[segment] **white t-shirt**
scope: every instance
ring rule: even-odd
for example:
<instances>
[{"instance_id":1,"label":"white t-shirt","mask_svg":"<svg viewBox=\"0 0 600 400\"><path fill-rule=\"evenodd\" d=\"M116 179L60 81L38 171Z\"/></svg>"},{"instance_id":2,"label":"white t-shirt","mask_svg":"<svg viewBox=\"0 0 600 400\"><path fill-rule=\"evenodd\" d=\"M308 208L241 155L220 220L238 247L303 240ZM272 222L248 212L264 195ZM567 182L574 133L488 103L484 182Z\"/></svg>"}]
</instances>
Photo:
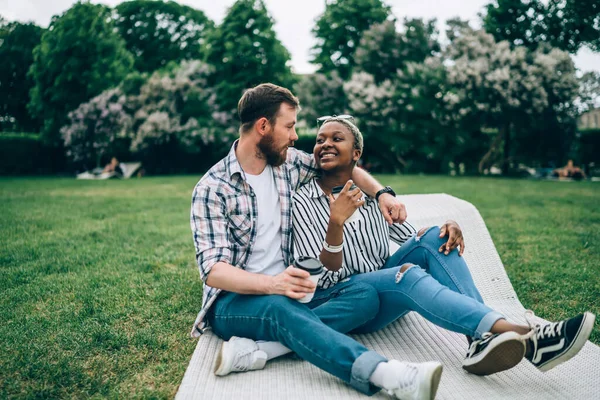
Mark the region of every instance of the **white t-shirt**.
<instances>
[{"instance_id":1,"label":"white t-shirt","mask_svg":"<svg viewBox=\"0 0 600 400\"><path fill-rule=\"evenodd\" d=\"M281 210L280 200L271 166L267 165L260 175L253 175L246 173L246 180L253 190L256 197L258 208L257 231L256 240L253 246L246 270L250 272L271 275L277 275L285 270L285 266L282 251Z\"/></svg>"}]
</instances>

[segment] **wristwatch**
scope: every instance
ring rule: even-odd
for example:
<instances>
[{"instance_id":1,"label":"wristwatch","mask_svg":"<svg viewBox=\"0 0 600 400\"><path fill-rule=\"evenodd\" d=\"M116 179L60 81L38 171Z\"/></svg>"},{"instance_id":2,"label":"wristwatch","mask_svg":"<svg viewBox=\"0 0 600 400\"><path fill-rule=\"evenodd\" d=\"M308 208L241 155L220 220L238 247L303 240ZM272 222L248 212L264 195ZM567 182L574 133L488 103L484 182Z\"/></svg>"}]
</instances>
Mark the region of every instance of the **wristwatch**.
<instances>
[{"instance_id":1,"label":"wristwatch","mask_svg":"<svg viewBox=\"0 0 600 400\"><path fill-rule=\"evenodd\" d=\"M386 186L377 192L375 196L376 201L378 201L379 198L382 194L387 193L388 193L395 197L396 195L396 194L393 189L389 186Z\"/></svg>"}]
</instances>

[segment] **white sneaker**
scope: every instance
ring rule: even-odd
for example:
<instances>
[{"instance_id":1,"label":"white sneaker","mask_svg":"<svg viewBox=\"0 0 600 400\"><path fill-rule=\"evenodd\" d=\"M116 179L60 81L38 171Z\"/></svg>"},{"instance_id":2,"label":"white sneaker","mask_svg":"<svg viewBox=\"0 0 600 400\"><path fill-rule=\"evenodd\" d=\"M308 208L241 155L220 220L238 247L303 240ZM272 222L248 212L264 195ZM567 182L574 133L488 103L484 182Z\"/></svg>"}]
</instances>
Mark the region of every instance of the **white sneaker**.
<instances>
[{"instance_id":1,"label":"white sneaker","mask_svg":"<svg viewBox=\"0 0 600 400\"><path fill-rule=\"evenodd\" d=\"M258 345L253 340L234 336L228 341L223 342L215 363L214 373L218 376L225 376L232 372L243 372L251 370L256 370L263 369L267 360L267 354L263 351L259 350Z\"/></svg>"},{"instance_id":2,"label":"white sneaker","mask_svg":"<svg viewBox=\"0 0 600 400\"><path fill-rule=\"evenodd\" d=\"M397 379L394 385L386 388L388 393L394 396L398 399L409 400L434 400L437 391L443 370L443 366L438 362L412 363L402 362L395 360L391 360L387 363L398 371Z\"/></svg>"}]
</instances>

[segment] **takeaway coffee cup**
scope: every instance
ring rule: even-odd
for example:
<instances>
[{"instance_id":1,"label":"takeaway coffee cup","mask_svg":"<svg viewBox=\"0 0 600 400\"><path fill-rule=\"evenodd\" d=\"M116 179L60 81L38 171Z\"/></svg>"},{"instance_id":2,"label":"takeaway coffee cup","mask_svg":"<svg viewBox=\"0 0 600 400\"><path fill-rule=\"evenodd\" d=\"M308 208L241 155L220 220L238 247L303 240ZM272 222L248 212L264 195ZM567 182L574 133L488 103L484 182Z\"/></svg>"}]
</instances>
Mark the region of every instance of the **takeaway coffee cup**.
<instances>
[{"instance_id":1,"label":"takeaway coffee cup","mask_svg":"<svg viewBox=\"0 0 600 400\"><path fill-rule=\"evenodd\" d=\"M307 271L310 275L309 279L316 285L324 270L323 265L318 259L312 257L306 256L299 256L294 262L294 267ZM297 301L303 303L307 303L311 301L314 295L314 291L306 294L306 295Z\"/></svg>"},{"instance_id":2,"label":"takeaway coffee cup","mask_svg":"<svg viewBox=\"0 0 600 400\"><path fill-rule=\"evenodd\" d=\"M349 223L358 221L361 217L359 210L357 209L345 222L345 223ZM345 186L341 185L333 188L332 189L332 195L336 200L339 196L339 194ZM357 187L353 183L349 190L353 190Z\"/></svg>"}]
</instances>

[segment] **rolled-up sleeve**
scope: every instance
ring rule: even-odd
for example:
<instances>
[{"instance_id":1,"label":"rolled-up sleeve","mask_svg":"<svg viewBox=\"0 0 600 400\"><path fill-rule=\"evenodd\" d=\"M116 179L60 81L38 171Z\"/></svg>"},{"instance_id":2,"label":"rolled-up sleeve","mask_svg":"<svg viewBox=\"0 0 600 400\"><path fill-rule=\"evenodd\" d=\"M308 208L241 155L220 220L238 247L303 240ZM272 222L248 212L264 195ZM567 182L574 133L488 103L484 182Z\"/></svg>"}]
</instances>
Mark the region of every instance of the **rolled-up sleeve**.
<instances>
[{"instance_id":1,"label":"rolled-up sleeve","mask_svg":"<svg viewBox=\"0 0 600 400\"><path fill-rule=\"evenodd\" d=\"M297 174L295 173L297 180L291 182L295 189L309 182L318 172L318 168L313 156L303 151L293 148L288 149L289 156L288 161L292 164Z\"/></svg>"},{"instance_id":2,"label":"rolled-up sleeve","mask_svg":"<svg viewBox=\"0 0 600 400\"><path fill-rule=\"evenodd\" d=\"M196 186L193 194L190 220L196 254L196 258L201 278L205 283L213 266L218 262L225 262L231 264L231 251L228 236L226 210L225 205L221 197L207 186L201 183Z\"/></svg>"},{"instance_id":3,"label":"rolled-up sleeve","mask_svg":"<svg viewBox=\"0 0 600 400\"><path fill-rule=\"evenodd\" d=\"M403 244L417 233L416 229L407 221L401 224L395 223L389 226L389 234L391 240L399 245Z\"/></svg>"}]
</instances>

